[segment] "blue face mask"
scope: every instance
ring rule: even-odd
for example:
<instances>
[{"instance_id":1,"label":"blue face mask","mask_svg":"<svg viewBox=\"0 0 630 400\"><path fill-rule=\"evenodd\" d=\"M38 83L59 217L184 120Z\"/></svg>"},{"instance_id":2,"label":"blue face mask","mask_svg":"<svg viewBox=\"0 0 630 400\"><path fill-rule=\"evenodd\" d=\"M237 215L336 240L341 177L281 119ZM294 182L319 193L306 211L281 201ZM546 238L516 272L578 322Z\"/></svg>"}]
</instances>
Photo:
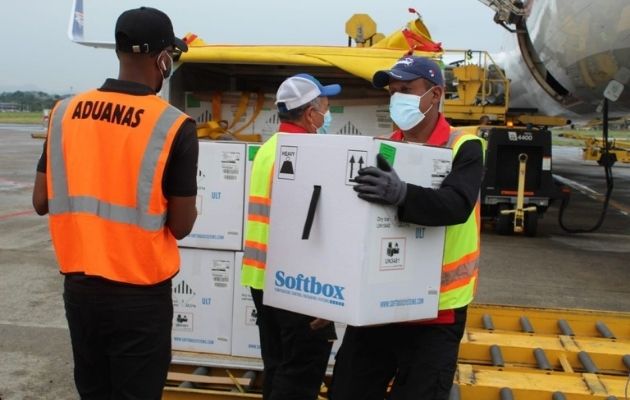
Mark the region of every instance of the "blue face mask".
<instances>
[{"instance_id":1,"label":"blue face mask","mask_svg":"<svg viewBox=\"0 0 630 400\"><path fill-rule=\"evenodd\" d=\"M390 116L394 123L404 131L408 130L418 125L424 118L426 113L431 109L433 104L423 113L420 109L420 99L432 90L430 89L421 96L413 95L411 94L395 93L391 96L389 108L390 110Z\"/></svg>"},{"instance_id":2,"label":"blue face mask","mask_svg":"<svg viewBox=\"0 0 630 400\"><path fill-rule=\"evenodd\" d=\"M323 125L319 128L317 129L317 133L320 134L324 134L328 133L328 131L332 122L332 116L330 112L330 110L329 109L326 113L322 113L318 111L324 118Z\"/></svg>"}]
</instances>

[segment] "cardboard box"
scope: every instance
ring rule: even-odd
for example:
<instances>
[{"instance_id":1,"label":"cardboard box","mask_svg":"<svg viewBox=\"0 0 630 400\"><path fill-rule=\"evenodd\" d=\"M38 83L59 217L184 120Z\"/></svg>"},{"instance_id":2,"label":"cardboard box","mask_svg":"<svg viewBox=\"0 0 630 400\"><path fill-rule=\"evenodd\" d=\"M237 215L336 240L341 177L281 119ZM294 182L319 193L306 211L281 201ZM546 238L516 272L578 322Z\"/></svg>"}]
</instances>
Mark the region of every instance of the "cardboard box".
<instances>
[{"instance_id":1,"label":"cardboard box","mask_svg":"<svg viewBox=\"0 0 630 400\"><path fill-rule=\"evenodd\" d=\"M172 340L173 350L179 350L225 354L230 354L231 350L232 322L232 304L234 284L234 252L180 248L181 268L179 273L173 280L173 297L174 311Z\"/></svg>"},{"instance_id":2,"label":"cardboard box","mask_svg":"<svg viewBox=\"0 0 630 400\"><path fill-rule=\"evenodd\" d=\"M330 112L333 118L331 126L328 133L340 135L385 136L393 131L393 125L389 115L388 97L384 97L385 102L381 99L343 99L331 98ZM240 133L247 134L261 134L265 141L278 131L279 121L275 104L275 93L266 93L264 105L252 123ZM200 124L213 120L211 100L198 100L193 92L186 93L185 112ZM221 118L225 119L231 124L233 118L236 114L241 97L241 93L231 92L224 92L222 97ZM257 94L252 94L245 111L233 127L237 129L245 125L254 115Z\"/></svg>"},{"instance_id":3,"label":"cardboard box","mask_svg":"<svg viewBox=\"0 0 630 400\"><path fill-rule=\"evenodd\" d=\"M179 242L180 246L199 248L242 251L243 233L243 223L246 147L245 143L237 142L224 142L200 141L197 181L198 186L197 203L197 209L198 215L194 226L190 234Z\"/></svg>"},{"instance_id":4,"label":"cardboard box","mask_svg":"<svg viewBox=\"0 0 630 400\"><path fill-rule=\"evenodd\" d=\"M233 306L232 337L232 344L231 355L236 356L261 358L259 331L256 322L256 311L249 287L245 287L240 284L243 253L238 251L235 256L235 280Z\"/></svg>"},{"instance_id":5,"label":"cardboard box","mask_svg":"<svg viewBox=\"0 0 630 400\"><path fill-rule=\"evenodd\" d=\"M450 171L452 152L448 149L356 136L322 135L284 135L279 136L275 172L273 178L270 233L264 301L268 305L356 326L433 318L437 312L445 228L421 226L398 222L396 207L378 205L359 199L353 189L358 168L375 164L377 153L385 154L403 181L436 189ZM303 239L309 208L317 186L321 189L308 239Z\"/></svg>"}]
</instances>

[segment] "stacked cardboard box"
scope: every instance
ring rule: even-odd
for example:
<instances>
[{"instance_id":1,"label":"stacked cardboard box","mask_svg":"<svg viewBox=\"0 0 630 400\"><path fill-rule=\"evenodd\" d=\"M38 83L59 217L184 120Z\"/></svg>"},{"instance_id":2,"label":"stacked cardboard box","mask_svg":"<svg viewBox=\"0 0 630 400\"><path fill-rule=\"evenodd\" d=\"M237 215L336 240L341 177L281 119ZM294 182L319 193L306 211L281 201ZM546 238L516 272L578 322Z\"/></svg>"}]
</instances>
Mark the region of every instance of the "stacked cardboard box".
<instances>
[{"instance_id":1,"label":"stacked cardboard box","mask_svg":"<svg viewBox=\"0 0 630 400\"><path fill-rule=\"evenodd\" d=\"M181 271L173 280L174 319L173 324L173 349L178 350L230 354L232 350L232 320L235 271L241 267L236 255L242 251L243 235L243 219L245 203L246 143L201 141L199 146L197 208L198 216L190 235L179 242L181 258Z\"/></svg>"}]
</instances>

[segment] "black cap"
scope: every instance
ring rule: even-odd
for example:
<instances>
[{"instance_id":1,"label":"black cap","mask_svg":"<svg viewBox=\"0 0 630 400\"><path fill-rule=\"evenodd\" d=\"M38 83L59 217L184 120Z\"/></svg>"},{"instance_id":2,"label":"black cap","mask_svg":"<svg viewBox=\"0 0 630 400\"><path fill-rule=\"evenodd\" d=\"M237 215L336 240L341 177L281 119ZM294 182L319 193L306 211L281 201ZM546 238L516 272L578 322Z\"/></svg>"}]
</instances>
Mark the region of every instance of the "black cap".
<instances>
[{"instance_id":1,"label":"black cap","mask_svg":"<svg viewBox=\"0 0 630 400\"><path fill-rule=\"evenodd\" d=\"M406 81L411 81L419 78L423 78L439 86L444 86L444 79L439 65L434 61L428 58L413 56L404 56L397 61L391 69L378 71L374 74L372 81L373 85L378 88L382 88L388 85L391 80Z\"/></svg>"},{"instance_id":2,"label":"black cap","mask_svg":"<svg viewBox=\"0 0 630 400\"><path fill-rule=\"evenodd\" d=\"M170 18L163 12L155 8L143 7L139 7L141 8L128 10L122 13L118 18L115 29L116 48L118 51L132 53L148 53L160 51L172 45L183 52L187 52L188 48L185 42L174 35L173 28Z\"/></svg>"}]
</instances>

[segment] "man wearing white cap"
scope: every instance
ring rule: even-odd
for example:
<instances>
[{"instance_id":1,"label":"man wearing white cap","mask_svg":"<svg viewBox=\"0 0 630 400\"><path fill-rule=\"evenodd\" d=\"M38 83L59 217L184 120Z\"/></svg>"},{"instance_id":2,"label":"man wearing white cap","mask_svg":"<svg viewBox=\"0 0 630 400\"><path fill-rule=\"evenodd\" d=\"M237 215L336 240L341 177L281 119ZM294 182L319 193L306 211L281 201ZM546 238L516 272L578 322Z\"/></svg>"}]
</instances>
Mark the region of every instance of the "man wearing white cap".
<instances>
[{"instance_id":1,"label":"man wearing white cap","mask_svg":"<svg viewBox=\"0 0 630 400\"><path fill-rule=\"evenodd\" d=\"M271 199L271 177L274 169L277 135L273 135L258 151L252 169L246 236L241 284L250 287L256 308L264 367L263 400L307 400L316 399L324 376L333 341L336 337L334 326L331 322L263 305L263 290L264 285ZM279 132L297 134L326 133L331 121L327 97L338 95L342 88L338 85L323 85L315 78L307 74L299 74L286 79L279 87L276 96L276 103L280 120Z\"/></svg>"}]
</instances>

